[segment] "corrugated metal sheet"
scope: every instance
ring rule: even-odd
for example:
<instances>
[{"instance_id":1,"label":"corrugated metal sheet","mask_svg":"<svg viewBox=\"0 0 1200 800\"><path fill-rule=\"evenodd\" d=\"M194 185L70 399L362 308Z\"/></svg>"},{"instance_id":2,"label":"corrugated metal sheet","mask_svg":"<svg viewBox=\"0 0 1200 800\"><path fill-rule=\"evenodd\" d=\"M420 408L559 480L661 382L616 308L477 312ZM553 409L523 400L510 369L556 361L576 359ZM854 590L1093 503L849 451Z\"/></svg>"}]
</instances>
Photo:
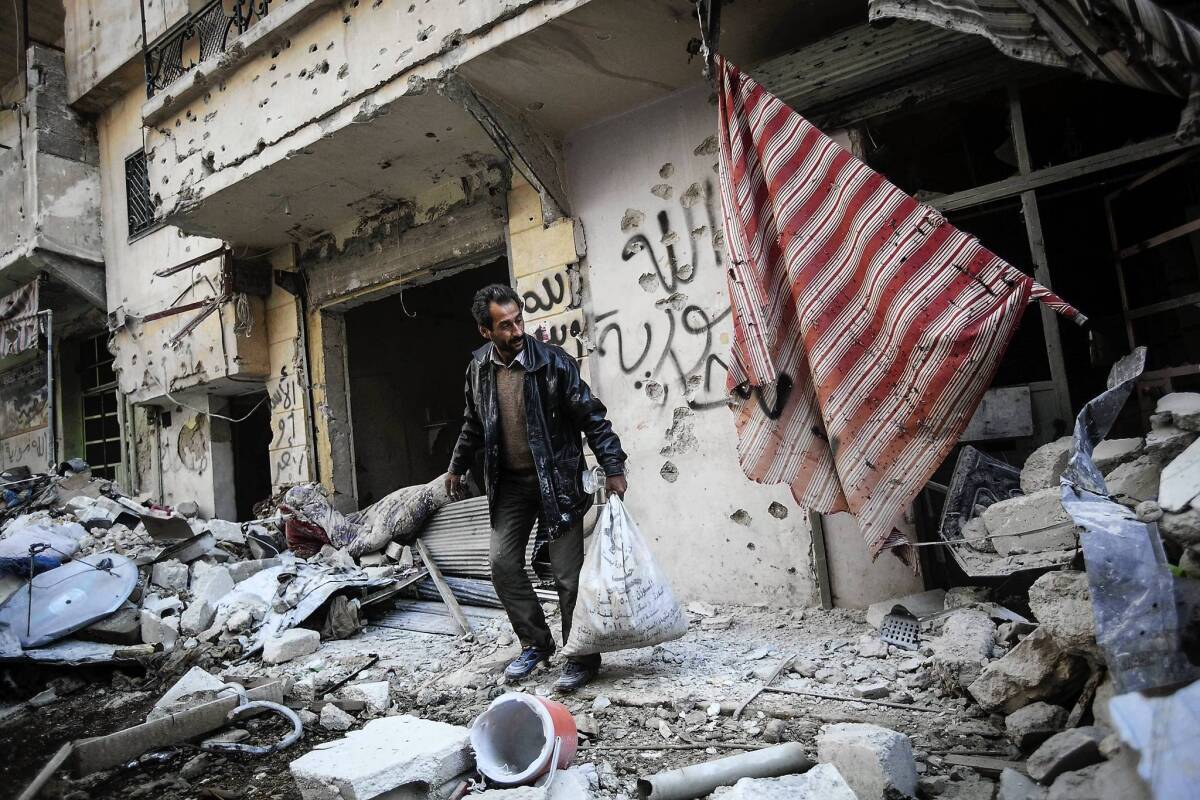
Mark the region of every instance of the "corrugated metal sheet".
<instances>
[{"instance_id":1,"label":"corrugated metal sheet","mask_svg":"<svg viewBox=\"0 0 1200 800\"><path fill-rule=\"evenodd\" d=\"M445 575L491 581L489 555L491 529L487 497L478 497L446 505L435 513L420 535L440 569ZM529 565L533 554L535 537L531 534L526 551L526 571L536 587L538 578Z\"/></svg>"},{"instance_id":2,"label":"corrugated metal sheet","mask_svg":"<svg viewBox=\"0 0 1200 800\"><path fill-rule=\"evenodd\" d=\"M820 125L845 125L905 106L937 97L970 96L1038 72L1038 68L1005 57L982 38L917 22L899 21L881 27L856 26L805 47L764 62L747 70L765 89Z\"/></svg>"},{"instance_id":3,"label":"corrugated metal sheet","mask_svg":"<svg viewBox=\"0 0 1200 800\"><path fill-rule=\"evenodd\" d=\"M499 609L503 607L492 583L487 580L482 580L450 577L446 576L446 580L457 600L463 604L479 607ZM429 600L440 600L440 596L435 585L431 579L426 578L416 585L418 597ZM539 601L557 603L558 597L555 591L535 588Z\"/></svg>"}]
</instances>

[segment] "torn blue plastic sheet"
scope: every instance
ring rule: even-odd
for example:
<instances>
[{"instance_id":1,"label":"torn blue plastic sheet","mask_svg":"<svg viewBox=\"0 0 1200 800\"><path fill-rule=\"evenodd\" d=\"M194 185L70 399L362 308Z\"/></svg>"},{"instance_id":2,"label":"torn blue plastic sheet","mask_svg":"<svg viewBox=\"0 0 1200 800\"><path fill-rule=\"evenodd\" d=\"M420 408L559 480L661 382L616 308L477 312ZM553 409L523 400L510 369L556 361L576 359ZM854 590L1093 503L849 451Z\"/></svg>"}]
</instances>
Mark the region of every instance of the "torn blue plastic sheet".
<instances>
[{"instance_id":1,"label":"torn blue plastic sheet","mask_svg":"<svg viewBox=\"0 0 1200 800\"><path fill-rule=\"evenodd\" d=\"M1108 433L1144 368L1146 351L1143 346L1116 363L1109 374L1107 390L1086 404L1076 418L1073 455L1060 481L1064 509L1082 531L1081 538L1099 643L1119 694L1180 684L1188 679L1192 670L1182 654L1179 619L1176 609L1173 580L1155 524L1139 522L1131 510L1109 498L1104 480L1092 457L1095 446Z\"/></svg>"}]
</instances>

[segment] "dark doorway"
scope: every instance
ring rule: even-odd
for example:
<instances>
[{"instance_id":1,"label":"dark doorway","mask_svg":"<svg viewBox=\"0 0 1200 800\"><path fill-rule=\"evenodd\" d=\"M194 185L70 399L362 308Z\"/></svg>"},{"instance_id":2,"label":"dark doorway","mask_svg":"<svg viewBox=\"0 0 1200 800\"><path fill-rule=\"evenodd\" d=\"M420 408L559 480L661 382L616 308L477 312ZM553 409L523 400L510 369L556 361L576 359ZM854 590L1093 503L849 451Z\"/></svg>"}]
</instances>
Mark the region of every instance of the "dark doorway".
<instances>
[{"instance_id":1,"label":"dark doorway","mask_svg":"<svg viewBox=\"0 0 1200 800\"><path fill-rule=\"evenodd\" d=\"M398 488L427 482L445 471L462 423L464 371L471 353L483 343L469 312L474 292L488 283L509 283L507 262L501 259L486 266L469 270L354 309L346 313L349 379L359 505L364 507Z\"/></svg>"},{"instance_id":2,"label":"dark doorway","mask_svg":"<svg viewBox=\"0 0 1200 800\"><path fill-rule=\"evenodd\" d=\"M264 392L234 397L230 399L228 416L240 422L230 423L234 471L235 505L238 522L254 519L253 506L271 496L271 481L269 453L272 436L269 405Z\"/></svg>"}]
</instances>

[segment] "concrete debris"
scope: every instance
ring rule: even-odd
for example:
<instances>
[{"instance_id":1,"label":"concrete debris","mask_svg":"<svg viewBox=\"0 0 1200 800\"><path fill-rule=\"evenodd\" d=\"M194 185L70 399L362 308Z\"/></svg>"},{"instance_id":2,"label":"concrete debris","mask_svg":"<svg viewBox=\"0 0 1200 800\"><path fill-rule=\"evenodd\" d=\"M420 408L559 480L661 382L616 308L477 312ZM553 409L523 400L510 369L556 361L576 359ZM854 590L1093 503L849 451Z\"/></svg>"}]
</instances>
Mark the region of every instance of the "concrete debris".
<instances>
[{"instance_id":1,"label":"concrete debris","mask_svg":"<svg viewBox=\"0 0 1200 800\"><path fill-rule=\"evenodd\" d=\"M171 560L158 563L154 565L151 575L151 583L169 592L180 594L187 591L189 579L189 567L177 560Z\"/></svg>"},{"instance_id":2,"label":"concrete debris","mask_svg":"<svg viewBox=\"0 0 1200 800\"><path fill-rule=\"evenodd\" d=\"M256 574L264 569L280 566L281 560L277 557L263 559L250 559L242 561L231 562L227 567L229 573L235 584L240 583Z\"/></svg>"},{"instance_id":3,"label":"concrete debris","mask_svg":"<svg viewBox=\"0 0 1200 800\"><path fill-rule=\"evenodd\" d=\"M1041 490L1058 486L1059 479L1066 468L1073 450L1073 436L1065 436L1043 445L1035 450L1026 460L1020 475L1020 485L1022 493L1029 495Z\"/></svg>"},{"instance_id":4,"label":"concrete debris","mask_svg":"<svg viewBox=\"0 0 1200 800\"><path fill-rule=\"evenodd\" d=\"M1066 653L1050 633L1039 627L1004 656L983 668L978 677L968 688L968 692L985 710L1010 714L1035 701L1053 699L1081 678L1084 667L1081 660Z\"/></svg>"},{"instance_id":5,"label":"concrete debris","mask_svg":"<svg viewBox=\"0 0 1200 800\"><path fill-rule=\"evenodd\" d=\"M1161 508L1168 512L1181 512L1200 495L1200 439L1192 444L1162 470L1158 497Z\"/></svg>"},{"instance_id":6,"label":"concrete debris","mask_svg":"<svg viewBox=\"0 0 1200 800\"><path fill-rule=\"evenodd\" d=\"M1145 443L1141 437L1135 437L1100 441L1093 452L1093 460L1099 470L1106 474L1121 464L1134 459L1142 452Z\"/></svg>"},{"instance_id":7,"label":"concrete debris","mask_svg":"<svg viewBox=\"0 0 1200 800\"><path fill-rule=\"evenodd\" d=\"M1062 773L1081 769L1101 761L1099 746L1105 735L1099 727L1089 726L1062 731L1050 737L1029 757L1026 765L1029 776L1041 783L1048 784Z\"/></svg>"},{"instance_id":8,"label":"concrete debris","mask_svg":"<svg viewBox=\"0 0 1200 800\"><path fill-rule=\"evenodd\" d=\"M87 641L121 645L134 645L142 642L141 631L141 612L137 606L127 601L112 615L77 633L76 638Z\"/></svg>"},{"instance_id":9,"label":"concrete debris","mask_svg":"<svg viewBox=\"0 0 1200 800\"><path fill-rule=\"evenodd\" d=\"M931 643L932 657L930 666L933 672L945 686L956 692L964 691L976 680L993 654L995 626L986 613L971 609L963 609L952 614L945 623L942 634Z\"/></svg>"},{"instance_id":10,"label":"concrete debris","mask_svg":"<svg viewBox=\"0 0 1200 800\"><path fill-rule=\"evenodd\" d=\"M468 797L490 800L591 800L594 796L591 790L595 779L595 771L593 765L581 765L558 771L547 787L527 786L505 789L491 789Z\"/></svg>"},{"instance_id":11,"label":"concrete debris","mask_svg":"<svg viewBox=\"0 0 1200 800\"><path fill-rule=\"evenodd\" d=\"M1010 768L1006 768L1000 773L996 800L1044 800L1047 792L1046 788L1039 785L1027 776Z\"/></svg>"},{"instance_id":12,"label":"concrete debris","mask_svg":"<svg viewBox=\"0 0 1200 800\"><path fill-rule=\"evenodd\" d=\"M437 787L472 768L474 764L469 745L469 734L466 728L405 715L376 719L343 738L322 744L290 764L290 769L304 800L367 800L412 784Z\"/></svg>"},{"instance_id":13,"label":"concrete debris","mask_svg":"<svg viewBox=\"0 0 1200 800\"><path fill-rule=\"evenodd\" d=\"M363 701L372 712L378 715L385 713L390 708L390 684L387 680L351 685L342 690L342 696L347 699Z\"/></svg>"},{"instance_id":14,"label":"concrete debris","mask_svg":"<svg viewBox=\"0 0 1200 800\"><path fill-rule=\"evenodd\" d=\"M1098 653L1095 640L1096 627L1092 609L1090 592L1086 573L1081 571L1057 571L1044 574L1033 583L1029 590L1029 606L1042 626L1057 642L1065 650L1082 653Z\"/></svg>"},{"instance_id":15,"label":"concrete debris","mask_svg":"<svg viewBox=\"0 0 1200 800\"><path fill-rule=\"evenodd\" d=\"M320 648L320 637L318 632L313 630L300 628L291 628L267 640L264 644L262 658L264 663L271 664L279 664L314 653Z\"/></svg>"},{"instance_id":16,"label":"concrete debris","mask_svg":"<svg viewBox=\"0 0 1200 800\"><path fill-rule=\"evenodd\" d=\"M1028 751L1038 746L1051 736L1063 729L1068 717L1067 709L1039 701L1011 713L1005 719L1006 735L1013 744L1023 751Z\"/></svg>"},{"instance_id":17,"label":"concrete debris","mask_svg":"<svg viewBox=\"0 0 1200 800\"><path fill-rule=\"evenodd\" d=\"M216 699L218 692L227 687L223 680L199 667L193 667L162 696L147 715L147 721L159 719L186 708Z\"/></svg>"},{"instance_id":18,"label":"concrete debris","mask_svg":"<svg viewBox=\"0 0 1200 800\"><path fill-rule=\"evenodd\" d=\"M833 765L851 788L858 800L884 800L898 793L902 795L915 795L917 779L916 766L909 738L901 733L869 723L838 723L825 726L817 737L818 761Z\"/></svg>"},{"instance_id":19,"label":"concrete debris","mask_svg":"<svg viewBox=\"0 0 1200 800\"><path fill-rule=\"evenodd\" d=\"M1144 450L1146 454L1153 457L1161 464L1165 464L1180 454L1197 439L1197 432L1185 430L1167 422L1157 419L1162 415L1152 415L1151 419L1152 429L1146 436Z\"/></svg>"},{"instance_id":20,"label":"concrete debris","mask_svg":"<svg viewBox=\"0 0 1200 800\"><path fill-rule=\"evenodd\" d=\"M1159 504L1153 500L1146 500L1137 504L1134 508L1135 515L1139 521L1148 523L1160 521L1164 514L1163 510Z\"/></svg>"},{"instance_id":21,"label":"concrete debris","mask_svg":"<svg viewBox=\"0 0 1200 800\"><path fill-rule=\"evenodd\" d=\"M806 773L775 778L742 778L732 788L715 791L711 797L723 800L860 800L858 796L833 764L822 763L813 767Z\"/></svg>"},{"instance_id":22,"label":"concrete debris","mask_svg":"<svg viewBox=\"0 0 1200 800\"><path fill-rule=\"evenodd\" d=\"M1158 530L1163 538L1179 546L1184 548L1200 545L1200 510L1192 507L1187 510L1179 513L1166 513L1158 522Z\"/></svg>"},{"instance_id":23,"label":"concrete debris","mask_svg":"<svg viewBox=\"0 0 1200 800\"><path fill-rule=\"evenodd\" d=\"M1150 455L1143 455L1132 461L1122 464L1105 476L1105 485L1113 499L1132 508L1146 500L1156 500L1158 496L1162 466L1158 459Z\"/></svg>"},{"instance_id":24,"label":"concrete debris","mask_svg":"<svg viewBox=\"0 0 1200 800\"><path fill-rule=\"evenodd\" d=\"M1156 414L1168 414L1173 425L1184 430L1194 432L1200 432L1200 393L1190 392L1177 392L1161 396L1156 405Z\"/></svg>"},{"instance_id":25,"label":"concrete debris","mask_svg":"<svg viewBox=\"0 0 1200 800\"><path fill-rule=\"evenodd\" d=\"M340 731L345 731L351 728L356 722L355 718L345 711L333 703L327 703L321 710L319 719L321 727L327 730Z\"/></svg>"},{"instance_id":26,"label":"concrete debris","mask_svg":"<svg viewBox=\"0 0 1200 800\"><path fill-rule=\"evenodd\" d=\"M1008 555L1075 548L1076 540L1074 525L1062 507L1059 487L1051 487L1026 495L1011 498L994 503L983 512L983 520L992 544L1000 555Z\"/></svg>"}]
</instances>

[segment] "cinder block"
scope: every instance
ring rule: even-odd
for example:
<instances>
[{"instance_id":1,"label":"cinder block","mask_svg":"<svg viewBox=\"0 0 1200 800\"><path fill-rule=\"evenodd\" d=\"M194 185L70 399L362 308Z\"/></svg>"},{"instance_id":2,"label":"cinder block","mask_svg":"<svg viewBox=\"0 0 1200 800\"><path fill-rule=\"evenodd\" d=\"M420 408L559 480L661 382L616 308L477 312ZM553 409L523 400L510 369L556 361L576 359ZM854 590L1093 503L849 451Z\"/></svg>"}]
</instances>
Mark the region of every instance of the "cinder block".
<instances>
[{"instance_id":1,"label":"cinder block","mask_svg":"<svg viewBox=\"0 0 1200 800\"><path fill-rule=\"evenodd\" d=\"M863 723L841 723L826 726L817 737L818 762L833 764L860 800L883 800L898 793L907 796L916 796L917 773L910 741L904 734L875 725Z\"/></svg>"}]
</instances>

